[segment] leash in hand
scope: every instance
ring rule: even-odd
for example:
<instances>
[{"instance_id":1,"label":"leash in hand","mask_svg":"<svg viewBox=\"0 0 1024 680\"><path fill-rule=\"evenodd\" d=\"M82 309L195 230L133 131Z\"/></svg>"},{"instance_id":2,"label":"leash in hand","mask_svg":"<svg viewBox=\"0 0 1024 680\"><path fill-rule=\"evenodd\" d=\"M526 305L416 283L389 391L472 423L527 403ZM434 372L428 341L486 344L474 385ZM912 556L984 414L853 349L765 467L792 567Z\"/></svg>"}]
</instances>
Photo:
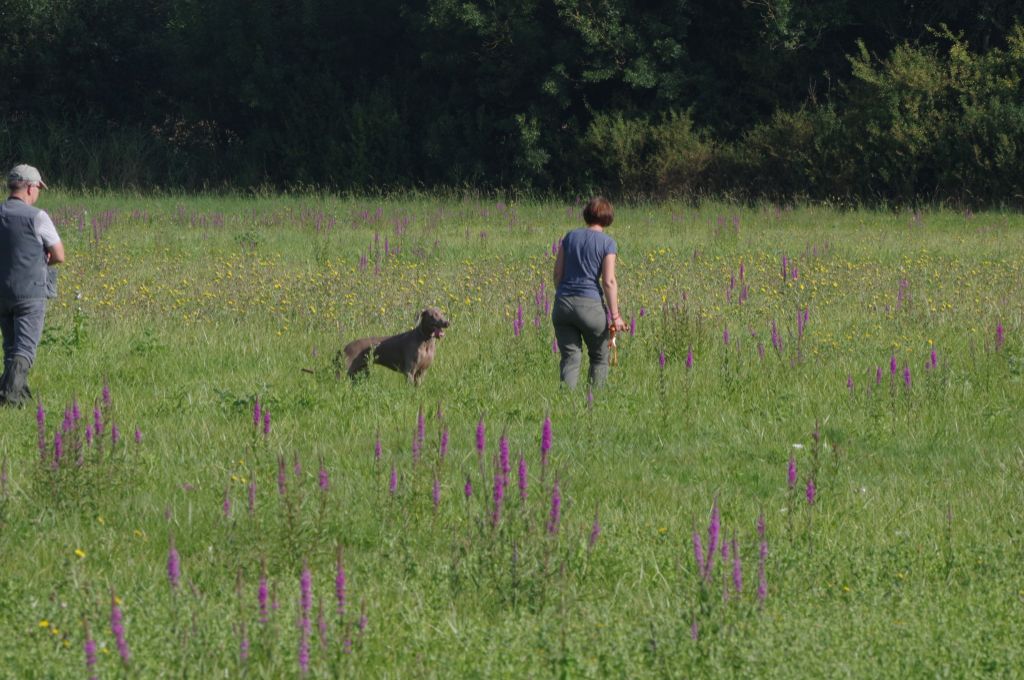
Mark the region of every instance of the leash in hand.
<instances>
[{"instance_id":1,"label":"leash in hand","mask_svg":"<svg viewBox=\"0 0 1024 680\"><path fill-rule=\"evenodd\" d=\"M610 334L609 341L610 358L609 365L613 366L617 366L618 361L617 356L616 327L614 322L609 324L609 330Z\"/></svg>"}]
</instances>

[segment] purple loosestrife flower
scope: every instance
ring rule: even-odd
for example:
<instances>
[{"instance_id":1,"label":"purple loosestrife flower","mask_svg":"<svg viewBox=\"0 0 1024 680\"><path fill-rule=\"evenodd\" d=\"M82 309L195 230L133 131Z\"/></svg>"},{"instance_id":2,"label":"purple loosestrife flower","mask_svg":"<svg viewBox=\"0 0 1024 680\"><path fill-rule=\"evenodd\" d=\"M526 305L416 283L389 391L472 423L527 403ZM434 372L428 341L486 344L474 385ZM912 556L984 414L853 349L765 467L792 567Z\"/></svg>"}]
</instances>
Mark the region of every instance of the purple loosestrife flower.
<instances>
[{"instance_id":1,"label":"purple loosestrife flower","mask_svg":"<svg viewBox=\"0 0 1024 680\"><path fill-rule=\"evenodd\" d=\"M797 468L795 456L791 455L788 463L787 480L788 487L791 489L795 487L797 480Z\"/></svg>"},{"instance_id":2,"label":"purple loosestrife flower","mask_svg":"<svg viewBox=\"0 0 1024 680\"><path fill-rule=\"evenodd\" d=\"M704 550L700 533L698 531L694 531L692 537L695 559L699 572L703 575L705 568Z\"/></svg>"},{"instance_id":3,"label":"purple loosestrife flower","mask_svg":"<svg viewBox=\"0 0 1024 680\"><path fill-rule=\"evenodd\" d=\"M287 492L287 482L286 465L283 456L278 456L278 468L277 483L279 495L285 496Z\"/></svg>"},{"instance_id":4,"label":"purple loosestrife flower","mask_svg":"<svg viewBox=\"0 0 1024 680\"><path fill-rule=\"evenodd\" d=\"M432 497L433 507L436 513L439 506L441 498L441 487L439 478L435 475L433 482L432 493Z\"/></svg>"},{"instance_id":5,"label":"purple loosestrife flower","mask_svg":"<svg viewBox=\"0 0 1024 680\"><path fill-rule=\"evenodd\" d=\"M116 424L117 423L112 423L111 430L111 442L112 446L116 446L120 439L120 432Z\"/></svg>"},{"instance_id":6,"label":"purple loosestrife flower","mask_svg":"<svg viewBox=\"0 0 1024 680\"><path fill-rule=\"evenodd\" d=\"M816 489L813 478L809 477L807 483L805 495L809 505L813 505L815 501L816 493Z\"/></svg>"},{"instance_id":7,"label":"purple loosestrife flower","mask_svg":"<svg viewBox=\"0 0 1024 680\"><path fill-rule=\"evenodd\" d=\"M723 332L723 343L728 346L730 338L729 332L727 326L725 326Z\"/></svg>"},{"instance_id":8,"label":"purple loosestrife flower","mask_svg":"<svg viewBox=\"0 0 1024 680\"><path fill-rule=\"evenodd\" d=\"M896 358L894 353L891 355L889 364L890 376L895 376L898 370L898 366Z\"/></svg>"},{"instance_id":9,"label":"purple loosestrife flower","mask_svg":"<svg viewBox=\"0 0 1024 680\"><path fill-rule=\"evenodd\" d=\"M86 444L91 446L93 441L94 435L93 431L92 426L87 424L85 430Z\"/></svg>"},{"instance_id":10,"label":"purple loosestrife flower","mask_svg":"<svg viewBox=\"0 0 1024 680\"><path fill-rule=\"evenodd\" d=\"M685 366L687 370L692 369L694 362L694 355L691 346L688 350L687 355L685 361Z\"/></svg>"},{"instance_id":11,"label":"purple loosestrife flower","mask_svg":"<svg viewBox=\"0 0 1024 680\"><path fill-rule=\"evenodd\" d=\"M635 317L631 315L630 319L629 330L630 336L634 338L635 334L636 324Z\"/></svg>"},{"instance_id":12,"label":"purple loosestrife flower","mask_svg":"<svg viewBox=\"0 0 1024 680\"><path fill-rule=\"evenodd\" d=\"M708 529L708 542L706 559L704 563L705 571L704 575L706 580L710 579L713 568L715 551L718 547L720 532L721 519L716 497L714 501Z\"/></svg>"},{"instance_id":13,"label":"purple loosestrife flower","mask_svg":"<svg viewBox=\"0 0 1024 680\"><path fill-rule=\"evenodd\" d=\"M126 665L131 661L131 653L126 641L123 623L123 615L116 595L112 590L111 599L110 627L115 640L118 653L123 663Z\"/></svg>"},{"instance_id":14,"label":"purple loosestrife flower","mask_svg":"<svg viewBox=\"0 0 1024 680\"><path fill-rule=\"evenodd\" d=\"M300 605L303 616L307 619L312 607L312 575L307 563L304 562L303 568L300 577Z\"/></svg>"},{"instance_id":15,"label":"purple loosestrife flower","mask_svg":"<svg viewBox=\"0 0 1024 680\"><path fill-rule=\"evenodd\" d=\"M271 430L271 414L268 408L263 413L263 428L262 430L264 437L269 437Z\"/></svg>"},{"instance_id":16,"label":"purple loosestrife flower","mask_svg":"<svg viewBox=\"0 0 1024 680\"><path fill-rule=\"evenodd\" d=\"M110 390L109 385L105 382L103 386L101 394L102 402L103 406L109 408L112 404L111 394Z\"/></svg>"},{"instance_id":17,"label":"purple loosestrife flower","mask_svg":"<svg viewBox=\"0 0 1024 680\"><path fill-rule=\"evenodd\" d=\"M930 354L929 362L931 368L936 368L938 362L936 350L932 347Z\"/></svg>"},{"instance_id":18,"label":"purple loosestrife flower","mask_svg":"<svg viewBox=\"0 0 1024 680\"><path fill-rule=\"evenodd\" d=\"M556 478L552 489L551 500L551 506L547 530L549 534L556 534L559 528L561 512L561 497L559 483Z\"/></svg>"},{"instance_id":19,"label":"purple loosestrife flower","mask_svg":"<svg viewBox=\"0 0 1024 680\"><path fill-rule=\"evenodd\" d=\"M909 365L905 364L903 371L903 381L906 388L909 389L912 387L911 371Z\"/></svg>"},{"instance_id":20,"label":"purple loosestrife flower","mask_svg":"<svg viewBox=\"0 0 1024 680\"><path fill-rule=\"evenodd\" d=\"M660 369L664 369L666 365L667 359L664 350L660 350L658 358L659 366Z\"/></svg>"},{"instance_id":21,"label":"purple loosestrife flower","mask_svg":"<svg viewBox=\"0 0 1024 680\"><path fill-rule=\"evenodd\" d=\"M848 374L846 383L848 391L852 394L855 390L854 382L852 376Z\"/></svg>"},{"instance_id":22,"label":"purple loosestrife flower","mask_svg":"<svg viewBox=\"0 0 1024 680\"><path fill-rule=\"evenodd\" d=\"M741 593L743 584L742 569L741 560L737 540L734 533L731 545L733 564L732 576L734 589L737 594Z\"/></svg>"},{"instance_id":23,"label":"purple loosestrife flower","mask_svg":"<svg viewBox=\"0 0 1024 680\"><path fill-rule=\"evenodd\" d=\"M883 375L882 366L876 366L875 377L875 382L876 386L881 384Z\"/></svg>"},{"instance_id":24,"label":"purple loosestrife flower","mask_svg":"<svg viewBox=\"0 0 1024 680\"><path fill-rule=\"evenodd\" d=\"M449 432L447 426L445 426L442 431L440 439L439 453L439 457L443 460L446 456L448 448L449 442Z\"/></svg>"},{"instance_id":25,"label":"purple loosestrife flower","mask_svg":"<svg viewBox=\"0 0 1024 680\"><path fill-rule=\"evenodd\" d=\"M134 433L134 440L137 445L141 444L143 436L141 430L136 426Z\"/></svg>"},{"instance_id":26,"label":"purple loosestrife flower","mask_svg":"<svg viewBox=\"0 0 1024 680\"><path fill-rule=\"evenodd\" d=\"M519 496L521 501L525 503L527 499L527 487L528 483L527 478L527 464L524 456L520 455L517 469Z\"/></svg>"},{"instance_id":27,"label":"purple loosestrife flower","mask_svg":"<svg viewBox=\"0 0 1024 680\"><path fill-rule=\"evenodd\" d=\"M552 445L552 425L550 416L546 416L542 424L542 428L540 448L542 466L546 466L547 462L548 454Z\"/></svg>"},{"instance_id":28,"label":"purple loosestrife flower","mask_svg":"<svg viewBox=\"0 0 1024 680\"><path fill-rule=\"evenodd\" d=\"M596 545L601 532L601 526L599 520L599 510L595 510L595 515L588 541L588 550L593 550Z\"/></svg>"},{"instance_id":29,"label":"purple loosestrife flower","mask_svg":"<svg viewBox=\"0 0 1024 680\"><path fill-rule=\"evenodd\" d=\"M344 565L342 549L339 545L337 551L335 585L335 593L338 618L344 618L346 607L346 573Z\"/></svg>"},{"instance_id":30,"label":"purple loosestrife flower","mask_svg":"<svg viewBox=\"0 0 1024 680\"><path fill-rule=\"evenodd\" d=\"M379 433L375 440L374 453L374 460L379 461L381 457L382 453L382 445Z\"/></svg>"},{"instance_id":31,"label":"purple loosestrife flower","mask_svg":"<svg viewBox=\"0 0 1024 680\"><path fill-rule=\"evenodd\" d=\"M318 483L320 490L324 493L328 493L330 486L329 473L325 466L324 460L321 458L318 474Z\"/></svg>"},{"instance_id":32,"label":"purple loosestrife flower","mask_svg":"<svg viewBox=\"0 0 1024 680\"><path fill-rule=\"evenodd\" d=\"M247 627L243 621L240 625L239 659L242 664L246 663L249 657L250 647L250 643L247 632Z\"/></svg>"},{"instance_id":33,"label":"purple loosestrife flower","mask_svg":"<svg viewBox=\"0 0 1024 680\"><path fill-rule=\"evenodd\" d=\"M257 594L259 611L259 621L262 625L268 623L269 619L268 604L269 596L268 583L266 573L265 565L262 565L261 573L258 584L258 590Z\"/></svg>"},{"instance_id":34,"label":"purple loosestrife flower","mask_svg":"<svg viewBox=\"0 0 1024 680\"><path fill-rule=\"evenodd\" d=\"M500 470L505 482L508 482L510 470L510 452L508 439L503 433L499 441L499 464Z\"/></svg>"},{"instance_id":35,"label":"purple loosestrife flower","mask_svg":"<svg viewBox=\"0 0 1024 680\"><path fill-rule=\"evenodd\" d=\"M467 476L463 491L464 491L464 497L468 500L472 495L473 490L471 480L469 476Z\"/></svg>"},{"instance_id":36,"label":"purple loosestrife flower","mask_svg":"<svg viewBox=\"0 0 1024 680\"><path fill-rule=\"evenodd\" d=\"M398 480L397 470L393 464L390 473L388 491L390 495L394 495L397 490Z\"/></svg>"},{"instance_id":37,"label":"purple loosestrife flower","mask_svg":"<svg viewBox=\"0 0 1024 680\"><path fill-rule=\"evenodd\" d=\"M166 568L169 582L173 590L177 589L180 583L181 574L180 559L180 555L176 549L173 534L170 536L170 545L168 553Z\"/></svg>"},{"instance_id":38,"label":"purple loosestrife flower","mask_svg":"<svg viewBox=\"0 0 1024 680\"><path fill-rule=\"evenodd\" d=\"M85 626L84 650L87 672L91 680L96 679L97 649L96 641L93 638L87 622L86 621Z\"/></svg>"},{"instance_id":39,"label":"purple loosestrife flower","mask_svg":"<svg viewBox=\"0 0 1024 680\"><path fill-rule=\"evenodd\" d=\"M482 455L485 448L486 440L486 431L483 418L481 416L476 428L476 448L478 456Z\"/></svg>"}]
</instances>

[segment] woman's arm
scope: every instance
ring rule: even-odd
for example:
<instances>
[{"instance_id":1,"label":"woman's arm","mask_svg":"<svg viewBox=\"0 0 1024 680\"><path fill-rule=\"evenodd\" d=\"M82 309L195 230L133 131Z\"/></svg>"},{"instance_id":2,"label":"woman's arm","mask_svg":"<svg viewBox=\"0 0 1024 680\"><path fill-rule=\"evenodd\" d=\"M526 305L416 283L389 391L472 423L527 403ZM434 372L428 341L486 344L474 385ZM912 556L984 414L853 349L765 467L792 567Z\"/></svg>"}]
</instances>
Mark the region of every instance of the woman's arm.
<instances>
[{"instance_id":1,"label":"woman's arm","mask_svg":"<svg viewBox=\"0 0 1024 680\"><path fill-rule=\"evenodd\" d=\"M615 273L616 257L615 253L608 253L602 262L601 280L606 303L612 316L612 322L615 326L617 330L625 330L626 327L623 320L620 315L618 305L618 295L617 282Z\"/></svg>"},{"instance_id":2,"label":"woman's arm","mask_svg":"<svg viewBox=\"0 0 1024 680\"><path fill-rule=\"evenodd\" d=\"M560 284L564 275L564 252L560 243L559 245L553 271L553 282L556 289Z\"/></svg>"}]
</instances>

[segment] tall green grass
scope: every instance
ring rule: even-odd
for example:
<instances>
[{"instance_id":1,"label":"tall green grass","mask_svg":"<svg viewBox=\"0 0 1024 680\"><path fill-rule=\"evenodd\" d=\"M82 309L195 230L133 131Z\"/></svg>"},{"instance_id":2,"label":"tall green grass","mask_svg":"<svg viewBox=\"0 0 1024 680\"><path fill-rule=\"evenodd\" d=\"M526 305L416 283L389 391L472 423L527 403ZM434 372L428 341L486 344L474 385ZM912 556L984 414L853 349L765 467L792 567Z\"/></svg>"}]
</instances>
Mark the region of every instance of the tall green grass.
<instances>
[{"instance_id":1,"label":"tall green grass","mask_svg":"<svg viewBox=\"0 0 1024 680\"><path fill-rule=\"evenodd\" d=\"M300 676L302 571L313 579L307 639L310 676L826 676L1014 675L1021 666L1022 442L1022 235L1015 214L835 212L820 208L654 205L620 206L611 232L619 242L622 309L636 331L619 337L619 363L602 391L560 389L544 295L550 300L551 244L580 221L578 206L484 200L81 196L46 195L69 252L30 383L46 414L41 451L34 408L0 411L0 453L7 471L0 506L0 670L7 678L87 675L86 626L99 648L94 672L101 676ZM352 337L407 331L427 305L441 305L453 323L421 388L379 367L361 384L335 378L334 354ZM721 538L739 547L742 589L735 591L733 556L721 556L705 579L694 555L695 532L705 548L714 503L721 511ZM511 472L496 520L494 486L502 435L509 442ZM131 661L121 662L109 622L112 593L119 599ZM54 434L76 400L83 419L63 435L64 458L53 468ZM765 596L758 595L759 516L766 526ZM339 615L335 590L339 549L346 579L346 609ZM540 462L541 427L550 417L554 437L546 466ZM172 539L182 570L177 588L167 578ZM270 413L270 433L252 422L255 402ZM83 443L96 409L104 426L92 445ZM528 470L525 503L517 486L520 455ZM260 622L260 578L268 584L266 623ZM412 455L420 413L425 426L418 461ZM554 481L560 490L559 521L551 523ZM786 483L790 458L797 467L796 485ZM248 486L255 479L255 508L248 511ZM482 422L486 441L479 455L476 432ZM519 307L526 327L512 333Z\"/></svg>"}]
</instances>

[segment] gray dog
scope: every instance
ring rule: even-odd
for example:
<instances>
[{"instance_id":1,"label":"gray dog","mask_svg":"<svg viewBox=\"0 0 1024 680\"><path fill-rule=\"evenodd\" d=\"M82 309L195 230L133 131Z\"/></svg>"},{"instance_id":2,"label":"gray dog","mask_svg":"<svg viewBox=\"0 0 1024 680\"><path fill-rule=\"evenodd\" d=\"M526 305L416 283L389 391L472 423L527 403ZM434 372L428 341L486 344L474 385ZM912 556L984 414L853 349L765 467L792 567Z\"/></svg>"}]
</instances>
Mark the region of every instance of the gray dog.
<instances>
[{"instance_id":1,"label":"gray dog","mask_svg":"<svg viewBox=\"0 0 1024 680\"><path fill-rule=\"evenodd\" d=\"M361 338L351 342L343 348L349 377L354 378L361 373L367 373L371 361L406 375L409 381L418 386L434 358L437 339L443 337L445 328L449 327L449 322L438 308L430 307L421 312L419 325L411 330L394 336Z\"/></svg>"}]
</instances>

